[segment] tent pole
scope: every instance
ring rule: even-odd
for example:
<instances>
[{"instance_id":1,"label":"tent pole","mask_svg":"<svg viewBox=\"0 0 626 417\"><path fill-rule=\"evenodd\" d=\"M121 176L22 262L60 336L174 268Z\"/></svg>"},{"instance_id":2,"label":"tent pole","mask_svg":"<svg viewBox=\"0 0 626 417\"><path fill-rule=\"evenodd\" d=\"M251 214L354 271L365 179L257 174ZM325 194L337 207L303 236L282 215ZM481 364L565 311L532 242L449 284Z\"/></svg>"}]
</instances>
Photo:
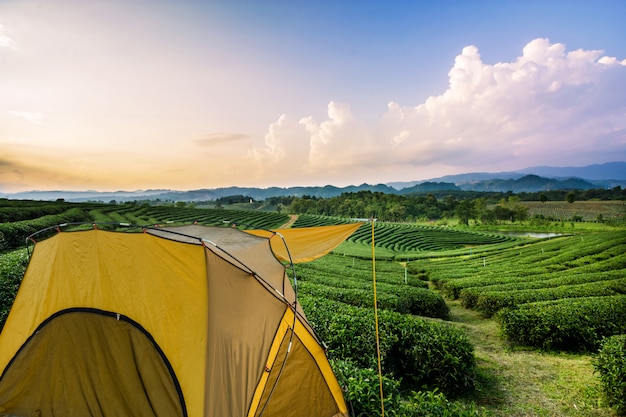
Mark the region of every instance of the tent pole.
<instances>
[{"instance_id":1,"label":"tent pole","mask_svg":"<svg viewBox=\"0 0 626 417\"><path fill-rule=\"evenodd\" d=\"M374 304L375 325L377 357L379 381L380 393L381 412L382 417L385 416L384 404L383 383L382 376L381 357L380 353L379 330L378 312L377 303L376 277L375 256L375 223L376 219L372 217L371 222L371 233L372 265L373 288Z\"/></svg>"}]
</instances>

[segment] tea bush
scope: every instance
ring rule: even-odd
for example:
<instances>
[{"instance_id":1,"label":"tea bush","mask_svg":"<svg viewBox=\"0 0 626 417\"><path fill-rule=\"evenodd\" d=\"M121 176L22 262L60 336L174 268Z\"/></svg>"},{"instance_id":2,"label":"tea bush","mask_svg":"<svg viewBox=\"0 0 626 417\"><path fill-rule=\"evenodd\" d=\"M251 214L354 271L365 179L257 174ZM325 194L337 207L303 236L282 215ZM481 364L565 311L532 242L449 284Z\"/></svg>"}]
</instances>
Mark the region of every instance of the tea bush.
<instances>
[{"instance_id":1,"label":"tea bush","mask_svg":"<svg viewBox=\"0 0 626 417\"><path fill-rule=\"evenodd\" d=\"M608 271L562 274L557 277L544 279L540 277L521 282L515 282L472 287L461 289L458 297L464 307L469 308L475 308L478 300L481 295L488 292L513 292L523 290L527 290L553 288L590 283L598 283L604 281L614 281L605 285L617 293L625 293L620 291L621 284L614 282L624 277L623 271L619 270L608 270Z\"/></svg>"},{"instance_id":2,"label":"tea bush","mask_svg":"<svg viewBox=\"0 0 626 417\"><path fill-rule=\"evenodd\" d=\"M595 370L599 375L601 382L603 393L609 405L615 408L619 415L626 415L626 334L617 335L604 339L598 354L593 361Z\"/></svg>"},{"instance_id":3,"label":"tea bush","mask_svg":"<svg viewBox=\"0 0 626 417\"><path fill-rule=\"evenodd\" d=\"M390 291L397 296L396 312L448 320L450 316L449 308L441 295L428 289L396 286Z\"/></svg>"},{"instance_id":4,"label":"tea bush","mask_svg":"<svg viewBox=\"0 0 626 417\"><path fill-rule=\"evenodd\" d=\"M332 367L339 383L344 389L344 398L348 403L351 415L355 417L363 417L378 416L382 415L380 396L380 379L378 373L374 368L363 368L359 367L349 360L336 360L331 362ZM405 415L398 413L403 405L400 385L400 381L384 375L382 376L383 396L383 402L386 415L395 416Z\"/></svg>"},{"instance_id":5,"label":"tea bush","mask_svg":"<svg viewBox=\"0 0 626 417\"><path fill-rule=\"evenodd\" d=\"M42 229L52 226L64 223L77 222L86 222L91 221L90 216L79 207L71 208L60 214L47 215L31 220L27 220L8 223L0 223L0 233L4 234L5 243L5 247L0 249L18 248L25 245L25 239L30 235Z\"/></svg>"},{"instance_id":6,"label":"tea bush","mask_svg":"<svg viewBox=\"0 0 626 417\"><path fill-rule=\"evenodd\" d=\"M47 215L60 214L72 207L68 203L55 204L51 203L46 205L32 206L8 207L0 207L0 223L16 222L19 221L30 220Z\"/></svg>"},{"instance_id":7,"label":"tea bush","mask_svg":"<svg viewBox=\"0 0 626 417\"><path fill-rule=\"evenodd\" d=\"M406 386L413 389L422 388L433 389L437 388L448 394L460 394L468 392L474 388L476 366L473 347L462 331L444 323L437 323L417 318L412 316L382 311L380 317L380 325L384 332L395 336L383 363L385 369L401 378Z\"/></svg>"},{"instance_id":8,"label":"tea bush","mask_svg":"<svg viewBox=\"0 0 626 417\"><path fill-rule=\"evenodd\" d=\"M339 382L344 389L344 396L348 404L350 414L354 417L377 417L382 415L380 399L380 380L382 380L385 415L392 417L420 417L424 416L441 417L476 417L487 416L486 412L478 407L472 402L467 404L448 400L445 395L437 390L402 393L400 381L383 374L381 379L374 368L360 368L350 361L340 360L334 360L331 364Z\"/></svg>"},{"instance_id":9,"label":"tea bush","mask_svg":"<svg viewBox=\"0 0 626 417\"><path fill-rule=\"evenodd\" d=\"M517 305L535 302L571 298L617 295L617 292L613 290L613 284L618 285L626 283L626 278L620 278L620 279L562 286L551 288L532 289L524 290L494 291L484 291L478 295L474 308L487 317L490 317L498 311L506 307L513 307ZM464 295L462 290L461 299Z\"/></svg>"},{"instance_id":10,"label":"tea bush","mask_svg":"<svg viewBox=\"0 0 626 417\"><path fill-rule=\"evenodd\" d=\"M0 331L2 330L22 279L28 262L27 253L26 249L22 249L0 255Z\"/></svg>"},{"instance_id":11,"label":"tea bush","mask_svg":"<svg viewBox=\"0 0 626 417\"><path fill-rule=\"evenodd\" d=\"M577 298L525 304L516 307L503 309L495 316L501 324L502 331L508 340L515 344L550 350L579 351L593 351L597 350L603 338L619 334L626 333L626 295Z\"/></svg>"},{"instance_id":12,"label":"tea bush","mask_svg":"<svg viewBox=\"0 0 626 417\"><path fill-rule=\"evenodd\" d=\"M444 323L431 322L413 316L387 311L379 311L379 335L382 365L385 373L402 380L402 385L408 389L437 388L446 393L462 394L473 389L476 365L472 346L462 331ZM332 357L351 361L361 368L376 367L376 347L374 314L372 309L361 308L330 300L306 295L301 293L299 297L306 315L316 331L327 344Z\"/></svg>"},{"instance_id":13,"label":"tea bush","mask_svg":"<svg viewBox=\"0 0 626 417\"><path fill-rule=\"evenodd\" d=\"M428 289L405 286L390 286L384 291L379 291L377 297L377 304L380 309L385 309L401 313L444 319L449 319L449 309L442 296ZM299 284L299 290L311 295L341 302L358 307L373 307L373 298L371 288L345 288L302 281Z\"/></svg>"}]
</instances>

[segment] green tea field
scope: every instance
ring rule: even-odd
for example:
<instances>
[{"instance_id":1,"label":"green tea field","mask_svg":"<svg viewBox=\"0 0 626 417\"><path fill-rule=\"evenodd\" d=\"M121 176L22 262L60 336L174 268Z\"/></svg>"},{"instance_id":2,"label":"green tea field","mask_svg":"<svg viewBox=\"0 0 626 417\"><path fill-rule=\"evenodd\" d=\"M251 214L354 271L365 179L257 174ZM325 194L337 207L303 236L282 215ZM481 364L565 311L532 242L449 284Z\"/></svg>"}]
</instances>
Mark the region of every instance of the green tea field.
<instances>
[{"instance_id":1,"label":"green tea field","mask_svg":"<svg viewBox=\"0 0 626 417\"><path fill-rule=\"evenodd\" d=\"M598 223L599 206L582 211L583 202L574 202L565 208L579 207L576 214L595 222L587 228L584 223L547 230L544 224L536 237L520 236L524 225L515 224L516 234L507 233L506 224L499 232L476 226L436 226L431 224L366 222L332 253L312 262L297 265L290 278L297 286L299 300L311 324L328 348L327 352L354 416L382 416L379 391L378 355L382 372L385 416L617 416L607 402L594 362L604 338L626 333L626 227ZM3 325L28 262L27 237L39 229L50 228L48 234L57 233L56 224L65 229L92 227L127 230L132 225L166 225L197 223L207 225L237 227L241 229L320 226L350 222L346 219L311 215L292 216L273 212L175 207L1 200L0 205L0 329ZM378 309L378 333L376 327L375 302ZM546 202L539 209L552 210ZM533 231L529 221L526 231Z\"/></svg>"}]
</instances>

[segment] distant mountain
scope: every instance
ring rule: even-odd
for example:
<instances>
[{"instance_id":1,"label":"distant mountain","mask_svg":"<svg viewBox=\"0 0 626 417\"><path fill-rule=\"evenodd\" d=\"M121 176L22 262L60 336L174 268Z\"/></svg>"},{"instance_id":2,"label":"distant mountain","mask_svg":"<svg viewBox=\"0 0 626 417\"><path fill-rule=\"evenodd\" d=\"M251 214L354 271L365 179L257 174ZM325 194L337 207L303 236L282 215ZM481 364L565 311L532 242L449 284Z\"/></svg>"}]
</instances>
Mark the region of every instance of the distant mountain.
<instances>
[{"instance_id":1,"label":"distant mountain","mask_svg":"<svg viewBox=\"0 0 626 417\"><path fill-rule=\"evenodd\" d=\"M5 194L0 193L0 197L15 199L50 200L63 199L74 202L98 201L107 202L114 200L117 202L149 200L174 201L209 201L224 197L236 195L242 195L250 197L256 200L264 200L271 197L290 196L307 196L319 198L328 198L351 192L366 191L386 193L398 193L395 189L383 184L371 185L365 183L358 186L337 187L330 185L319 187L295 187L283 188L277 187L265 188L243 187L231 187L211 189L202 189L185 191L171 190L160 190L103 192L91 191L34 191Z\"/></svg>"},{"instance_id":2,"label":"distant mountain","mask_svg":"<svg viewBox=\"0 0 626 417\"><path fill-rule=\"evenodd\" d=\"M516 180L528 175L533 175L553 179L562 180L572 178L582 179L591 184L596 188L612 188L619 185L623 187L626 185L626 162L609 162L611 163L598 164L581 167L550 167L542 166L527 168L518 171L500 172L496 173L478 172L444 176L422 181L400 182L393 182L386 184L399 190L417 185L426 182L436 182L453 183L463 189L470 189L480 191L493 190L494 184L489 182L495 180ZM565 183L557 186L563 186L570 189L572 184ZM585 188L588 185L582 184Z\"/></svg>"},{"instance_id":3,"label":"distant mountain","mask_svg":"<svg viewBox=\"0 0 626 417\"><path fill-rule=\"evenodd\" d=\"M401 191L402 194L427 192L438 191L456 190L460 190L462 189L453 183L447 182L423 182L410 187L402 188Z\"/></svg>"},{"instance_id":4,"label":"distant mountain","mask_svg":"<svg viewBox=\"0 0 626 417\"><path fill-rule=\"evenodd\" d=\"M535 192L547 190L567 189L578 189L583 190L596 188L592 183L576 178L571 178L563 180L545 178L535 175L527 175L517 179L508 179L506 180L498 179L479 181L459 185L460 189L467 191L485 191L504 192L511 191L515 193L522 192Z\"/></svg>"},{"instance_id":5,"label":"distant mountain","mask_svg":"<svg viewBox=\"0 0 626 417\"><path fill-rule=\"evenodd\" d=\"M166 189L150 189L148 190L122 191L103 192L94 190L80 191L66 191L62 190L44 191L37 191L39 190L13 193L0 193L0 198L22 199L29 200L49 200L64 199L68 201L73 201L77 202L94 200L107 202L111 200L128 201L151 198L169 191Z\"/></svg>"},{"instance_id":6,"label":"distant mountain","mask_svg":"<svg viewBox=\"0 0 626 417\"><path fill-rule=\"evenodd\" d=\"M356 186L338 187L330 185L319 187L290 187L286 188L276 187L265 188L245 187L231 187L183 191L162 189L106 192L91 191L34 191L5 194L0 193L0 198L43 200L54 200L62 198L68 201L82 202L87 201L98 201L107 202L114 200L118 202L147 200L178 201L211 201L223 197L242 195L258 200L264 200L271 197L292 196L300 197L307 196L322 198L331 198L342 194L362 191L379 192L387 194L402 194L454 190L508 192L535 192L543 190L609 188L620 186L626 189L626 162L613 162L582 167L535 167L513 172L487 173L471 173L446 176L426 181L396 182L375 185L363 184Z\"/></svg>"},{"instance_id":7,"label":"distant mountain","mask_svg":"<svg viewBox=\"0 0 626 417\"><path fill-rule=\"evenodd\" d=\"M503 172L497 173L475 172L464 174L448 175L423 181L395 182L387 183L387 185L399 190L415 186L425 182L446 183L451 183L456 185L473 182L497 179L516 179L525 175L517 172Z\"/></svg>"},{"instance_id":8,"label":"distant mountain","mask_svg":"<svg viewBox=\"0 0 626 417\"><path fill-rule=\"evenodd\" d=\"M265 188L243 187L231 187L212 189L205 189L186 191L171 191L150 197L163 200L184 201L205 201L214 200L218 198L236 195L242 195L250 197L256 200L264 200L271 197L292 196L300 197L305 196L320 198L328 198L338 196L344 193L363 191L379 192L386 193L393 193L398 191L388 186L383 184L374 185L362 184L358 186L349 186L341 188L329 185L321 187L293 187L283 188L277 187Z\"/></svg>"},{"instance_id":9,"label":"distant mountain","mask_svg":"<svg viewBox=\"0 0 626 417\"><path fill-rule=\"evenodd\" d=\"M556 167L540 166L528 168L519 171L520 173L529 174L533 174L545 177L554 178L565 178L574 177L583 178L587 180L617 180L626 181L626 162L609 162L611 163L597 164L580 167Z\"/></svg>"}]
</instances>

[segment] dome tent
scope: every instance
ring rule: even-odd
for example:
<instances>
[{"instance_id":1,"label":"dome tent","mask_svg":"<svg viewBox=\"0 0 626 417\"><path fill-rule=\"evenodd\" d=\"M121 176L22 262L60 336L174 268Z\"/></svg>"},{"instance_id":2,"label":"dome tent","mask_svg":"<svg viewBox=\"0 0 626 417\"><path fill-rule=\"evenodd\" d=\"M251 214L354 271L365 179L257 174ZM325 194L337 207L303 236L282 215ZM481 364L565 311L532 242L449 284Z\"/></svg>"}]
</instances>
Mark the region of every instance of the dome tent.
<instances>
[{"instance_id":1,"label":"dome tent","mask_svg":"<svg viewBox=\"0 0 626 417\"><path fill-rule=\"evenodd\" d=\"M348 416L347 408L339 386L321 346L298 304L281 259L310 260L325 254L354 232L361 224L281 230L279 235L265 231L243 232L235 229L198 226L146 228L140 233L93 230L60 232L35 244L26 273L0 337L0 415L36 416L267 416Z\"/></svg>"}]
</instances>

